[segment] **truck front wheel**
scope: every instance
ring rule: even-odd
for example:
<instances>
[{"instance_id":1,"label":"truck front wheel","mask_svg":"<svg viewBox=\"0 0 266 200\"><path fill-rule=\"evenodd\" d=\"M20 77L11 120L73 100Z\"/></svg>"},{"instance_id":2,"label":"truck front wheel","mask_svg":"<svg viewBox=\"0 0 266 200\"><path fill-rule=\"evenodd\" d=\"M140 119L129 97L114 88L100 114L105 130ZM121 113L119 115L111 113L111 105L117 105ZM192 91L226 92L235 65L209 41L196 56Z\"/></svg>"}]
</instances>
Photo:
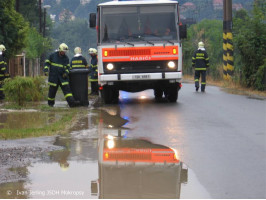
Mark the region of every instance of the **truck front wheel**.
<instances>
[{"instance_id":1,"label":"truck front wheel","mask_svg":"<svg viewBox=\"0 0 266 200\"><path fill-rule=\"evenodd\" d=\"M111 86L105 85L103 88L102 94L102 98L103 98L105 104L119 103L118 102L119 94L119 90L118 90L115 88Z\"/></svg>"},{"instance_id":2,"label":"truck front wheel","mask_svg":"<svg viewBox=\"0 0 266 200\"><path fill-rule=\"evenodd\" d=\"M155 100L158 101L162 99L163 91L163 90L159 88L155 88L157 89L154 89L154 92Z\"/></svg>"},{"instance_id":3,"label":"truck front wheel","mask_svg":"<svg viewBox=\"0 0 266 200\"><path fill-rule=\"evenodd\" d=\"M171 85L167 90L167 98L169 102L176 102L178 98L178 93L179 87L176 83L175 85Z\"/></svg>"}]
</instances>

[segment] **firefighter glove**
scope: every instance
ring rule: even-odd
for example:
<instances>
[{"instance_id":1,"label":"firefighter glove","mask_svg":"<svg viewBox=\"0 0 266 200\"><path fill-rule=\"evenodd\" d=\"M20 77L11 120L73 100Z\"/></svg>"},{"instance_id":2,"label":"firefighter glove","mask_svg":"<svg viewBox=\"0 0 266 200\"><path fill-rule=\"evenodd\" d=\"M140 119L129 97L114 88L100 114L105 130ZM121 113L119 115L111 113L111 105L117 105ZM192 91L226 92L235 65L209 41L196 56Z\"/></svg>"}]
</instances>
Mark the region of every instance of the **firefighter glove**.
<instances>
[{"instance_id":1,"label":"firefighter glove","mask_svg":"<svg viewBox=\"0 0 266 200\"><path fill-rule=\"evenodd\" d=\"M69 78L68 77L68 74L67 73L63 73L62 77L65 79Z\"/></svg>"},{"instance_id":2,"label":"firefighter glove","mask_svg":"<svg viewBox=\"0 0 266 200\"><path fill-rule=\"evenodd\" d=\"M4 74L5 78L9 78L11 76L7 73Z\"/></svg>"}]
</instances>

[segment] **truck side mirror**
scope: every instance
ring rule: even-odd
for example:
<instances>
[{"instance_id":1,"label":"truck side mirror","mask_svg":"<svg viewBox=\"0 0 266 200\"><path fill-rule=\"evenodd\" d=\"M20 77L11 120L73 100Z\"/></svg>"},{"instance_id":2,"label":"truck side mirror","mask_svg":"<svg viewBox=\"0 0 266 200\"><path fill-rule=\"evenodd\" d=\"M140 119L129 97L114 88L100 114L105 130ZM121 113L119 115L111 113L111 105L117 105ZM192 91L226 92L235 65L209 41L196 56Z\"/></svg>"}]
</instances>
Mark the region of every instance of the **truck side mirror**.
<instances>
[{"instance_id":1,"label":"truck side mirror","mask_svg":"<svg viewBox=\"0 0 266 200\"><path fill-rule=\"evenodd\" d=\"M184 25L180 25L179 28L180 39L184 39L187 38L187 28L186 24L182 24Z\"/></svg>"},{"instance_id":2,"label":"truck side mirror","mask_svg":"<svg viewBox=\"0 0 266 200\"><path fill-rule=\"evenodd\" d=\"M96 13L90 13L89 24L90 22L90 28L95 28L96 26Z\"/></svg>"}]
</instances>

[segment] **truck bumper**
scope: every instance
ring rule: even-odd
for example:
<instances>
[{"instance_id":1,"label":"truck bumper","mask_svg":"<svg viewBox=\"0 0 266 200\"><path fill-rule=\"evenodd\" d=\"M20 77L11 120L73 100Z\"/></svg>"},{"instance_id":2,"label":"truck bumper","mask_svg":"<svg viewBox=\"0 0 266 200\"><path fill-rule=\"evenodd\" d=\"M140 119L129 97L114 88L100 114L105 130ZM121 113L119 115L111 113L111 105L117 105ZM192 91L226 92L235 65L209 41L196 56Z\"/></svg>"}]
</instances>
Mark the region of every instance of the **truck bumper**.
<instances>
[{"instance_id":1,"label":"truck bumper","mask_svg":"<svg viewBox=\"0 0 266 200\"><path fill-rule=\"evenodd\" d=\"M132 81L151 80L159 80L176 79L181 81L182 77L182 72L166 72L162 73L143 73L125 74L104 74L99 76L99 79L100 83L103 82L122 81Z\"/></svg>"}]
</instances>

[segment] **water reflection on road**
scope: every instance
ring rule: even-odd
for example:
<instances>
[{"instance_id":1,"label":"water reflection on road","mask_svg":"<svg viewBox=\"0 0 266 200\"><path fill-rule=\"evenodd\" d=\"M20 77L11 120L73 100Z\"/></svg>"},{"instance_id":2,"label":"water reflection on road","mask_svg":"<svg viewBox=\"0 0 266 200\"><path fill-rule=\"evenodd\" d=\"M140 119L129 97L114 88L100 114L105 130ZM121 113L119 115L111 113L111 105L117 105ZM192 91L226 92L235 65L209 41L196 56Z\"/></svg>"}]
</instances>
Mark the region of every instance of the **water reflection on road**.
<instances>
[{"instance_id":1,"label":"water reflection on road","mask_svg":"<svg viewBox=\"0 0 266 200\"><path fill-rule=\"evenodd\" d=\"M73 127L69 135L59 136L55 138L54 145L64 147L60 150L50 152L49 159L39 162L27 167L28 173L28 177L27 181L0 186L11 192L5 195L5 198L180 198L182 188L181 183L187 183L187 170L179 159L178 154L175 149L158 144L154 144L147 140L139 138L131 138L127 137L128 129L122 127L132 119L120 117L120 106L114 106L91 110L87 116L81 119L77 125ZM12 190L8 190L11 184Z\"/></svg>"}]
</instances>

